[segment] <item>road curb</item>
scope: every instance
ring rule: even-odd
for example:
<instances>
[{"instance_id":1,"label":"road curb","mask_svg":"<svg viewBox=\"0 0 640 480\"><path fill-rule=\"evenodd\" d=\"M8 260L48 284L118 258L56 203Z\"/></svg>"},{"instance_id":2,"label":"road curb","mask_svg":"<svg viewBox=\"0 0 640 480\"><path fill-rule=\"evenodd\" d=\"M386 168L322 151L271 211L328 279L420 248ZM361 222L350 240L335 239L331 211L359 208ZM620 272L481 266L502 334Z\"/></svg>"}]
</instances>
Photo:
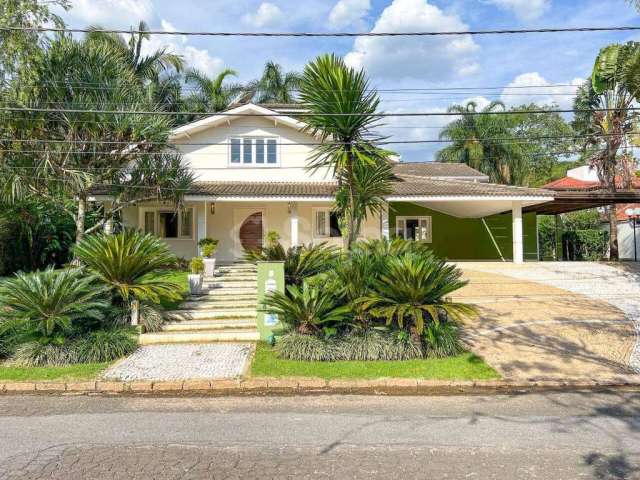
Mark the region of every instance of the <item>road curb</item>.
<instances>
[{"instance_id":1,"label":"road curb","mask_svg":"<svg viewBox=\"0 0 640 480\"><path fill-rule=\"evenodd\" d=\"M529 381L497 380L471 381L449 381L402 378L365 380L349 380L345 379L325 380L317 378L276 378L262 377L237 380L210 380L156 381L116 382L112 381L60 382L0 382L0 394L55 394L144 395L203 395L220 396L243 395L313 395L336 394L385 395L441 395L506 394L542 392L627 390L640 391L640 376L601 380L533 380Z\"/></svg>"}]
</instances>

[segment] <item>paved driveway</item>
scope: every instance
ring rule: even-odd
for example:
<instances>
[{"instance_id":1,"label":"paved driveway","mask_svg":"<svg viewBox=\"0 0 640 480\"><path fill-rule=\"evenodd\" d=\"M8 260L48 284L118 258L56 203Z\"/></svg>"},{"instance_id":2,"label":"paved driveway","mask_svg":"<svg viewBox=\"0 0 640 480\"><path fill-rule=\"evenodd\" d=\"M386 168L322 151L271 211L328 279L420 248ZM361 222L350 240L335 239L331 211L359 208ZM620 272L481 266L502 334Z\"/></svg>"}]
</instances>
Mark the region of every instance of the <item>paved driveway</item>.
<instances>
[{"instance_id":1,"label":"paved driveway","mask_svg":"<svg viewBox=\"0 0 640 480\"><path fill-rule=\"evenodd\" d=\"M640 372L640 350L638 340L640 329L640 273L627 265L616 266L587 262L545 262L516 265L509 263L463 262L459 263L469 284L455 295L455 299L476 304L480 311L479 317L465 322L469 342L473 351L481 355L505 377L545 379L571 378L610 379Z\"/></svg>"}]
</instances>

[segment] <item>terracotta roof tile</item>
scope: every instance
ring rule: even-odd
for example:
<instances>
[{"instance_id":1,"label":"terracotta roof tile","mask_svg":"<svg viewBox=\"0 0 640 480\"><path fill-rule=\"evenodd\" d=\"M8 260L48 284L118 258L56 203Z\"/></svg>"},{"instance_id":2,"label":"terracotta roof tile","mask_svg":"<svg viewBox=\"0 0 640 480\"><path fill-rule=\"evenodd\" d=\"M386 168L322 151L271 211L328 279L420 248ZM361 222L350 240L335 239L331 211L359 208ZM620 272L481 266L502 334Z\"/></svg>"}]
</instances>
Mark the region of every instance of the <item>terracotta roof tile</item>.
<instances>
[{"instance_id":1,"label":"terracotta roof tile","mask_svg":"<svg viewBox=\"0 0 640 480\"><path fill-rule=\"evenodd\" d=\"M463 177L489 179L486 175L462 163L417 162L402 162L394 164L393 169L396 175L405 176L432 177Z\"/></svg>"}]
</instances>

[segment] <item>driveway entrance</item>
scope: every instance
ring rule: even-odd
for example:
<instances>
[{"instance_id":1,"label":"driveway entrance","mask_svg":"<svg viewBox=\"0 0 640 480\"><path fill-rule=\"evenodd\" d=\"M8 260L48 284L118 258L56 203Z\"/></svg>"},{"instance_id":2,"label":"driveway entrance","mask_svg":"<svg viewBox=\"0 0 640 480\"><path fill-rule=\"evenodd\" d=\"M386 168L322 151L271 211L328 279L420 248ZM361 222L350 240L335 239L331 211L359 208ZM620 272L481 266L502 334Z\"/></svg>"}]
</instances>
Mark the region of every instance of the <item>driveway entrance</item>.
<instances>
[{"instance_id":1,"label":"driveway entrance","mask_svg":"<svg viewBox=\"0 0 640 480\"><path fill-rule=\"evenodd\" d=\"M467 338L472 350L482 356L506 378L531 379L610 379L639 372L638 323L640 316L640 277L636 271L625 271L620 267L588 262L561 262L514 264L509 263L463 262L458 264L469 284L458 292L453 299L476 304L481 312L479 317L465 322Z\"/></svg>"}]
</instances>

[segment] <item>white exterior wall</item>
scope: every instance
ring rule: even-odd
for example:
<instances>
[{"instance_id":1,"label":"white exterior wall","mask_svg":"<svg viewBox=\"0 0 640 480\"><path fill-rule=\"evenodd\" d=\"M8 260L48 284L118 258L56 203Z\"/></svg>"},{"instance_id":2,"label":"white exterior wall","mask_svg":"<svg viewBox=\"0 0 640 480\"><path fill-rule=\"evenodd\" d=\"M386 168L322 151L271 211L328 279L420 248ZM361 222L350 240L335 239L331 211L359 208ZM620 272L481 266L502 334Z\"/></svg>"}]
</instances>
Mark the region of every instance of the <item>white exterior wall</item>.
<instances>
[{"instance_id":1,"label":"white exterior wall","mask_svg":"<svg viewBox=\"0 0 640 480\"><path fill-rule=\"evenodd\" d=\"M280 241L285 248L291 247L291 225L288 202L278 202L250 203L244 202L215 202L215 214L211 213L210 203L206 211L206 236L219 240L216 258L222 262L229 262L242 258L242 252L238 238L239 227L246 217L258 211L263 211L263 235L270 230L276 230L280 236ZM326 203L299 202L297 206L298 226L298 238L300 244L316 244L324 242L340 247L342 243L341 237L323 238L313 237L313 208L331 208L332 204ZM196 207L194 222L194 236L193 240L179 239L165 239L173 251L177 255L188 259L199 254L197 246L198 218L200 213L204 211L204 202L187 204L187 207ZM123 210L123 221L126 227L143 228L142 208L149 208L157 206L152 204L145 204L140 207L131 207ZM363 224L360 238L380 239L380 217L369 217Z\"/></svg>"},{"instance_id":2,"label":"white exterior wall","mask_svg":"<svg viewBox=\"0 0 640 480\"><path fill-rule=\"evenodd\" d=\"M184 156L184 160L193 168L197 176L196 181L272 181L276 182L295 181L328 181L332 180L327 170L319 171L313 174L304 168L308 165L308 159L314 147L313 145L299 145L319 142L312 136L301 132L291 127L277 124L277 120L261 117L232 119L227 123L192 134L188 138L182 137L174 143ZM229 144L232 137L244 137L276 137L278 152L279 166L244 167L230 164ZM206 145L192 145L197 143Z\"/></svg>"}]
</instances>

